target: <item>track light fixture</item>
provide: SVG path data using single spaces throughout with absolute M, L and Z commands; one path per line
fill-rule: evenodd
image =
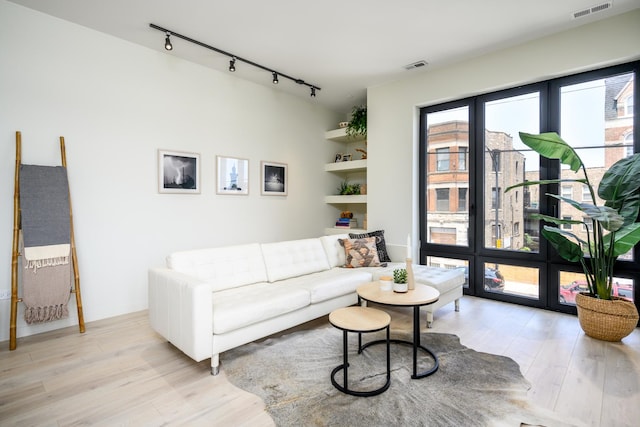
M 316 90 L 321 90 L 321 88 L 315 85 L 308 83 L 301 79 L 292 77 L 286 74 L 274 70 L 249 60 L 201 42 L 159 26 L 158 26 L 150 22 L 149 26 L 154 29 L 166 33 L 165 44 L 165 49 L 171 51 L 173 47 L 170 40 L 170 35 L 200 46 L 209 49 L 226 56 L 230 57 L 229 66 L 228 70 L 231 72 L 236 72 L 235 64 L 237 60 L 242 62 L 272 73 L 272 80 L 273 84 L 279 84 L 279 76 L 290 80 L 300 85 L 304 85 L 309 87 L 311 91 L 311 97 L 316 97 Z

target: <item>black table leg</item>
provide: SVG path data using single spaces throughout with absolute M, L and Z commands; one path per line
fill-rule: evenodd
M 412 379 L 417 379 L 426 377 L 436 372 L 439 367 L 439 361 L 436 355 L 432 351 L 420 344 L 420 321 L 419 317 L 420 311 L 420 306 L 414 306 L 413 321 L 413 372 Z M 434 359 L 434 366 L 428 370 L 420 373 L 417 372 L 417 364 L 418 348 L 419 348 L 427 352 Z

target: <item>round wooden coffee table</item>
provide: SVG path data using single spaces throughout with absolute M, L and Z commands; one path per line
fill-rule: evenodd
M 379 282 L 371 282 L 357 287 L 357 292 L 359 299 L 383 305 L 413 307 L 413 337 L 412 341 L 401 340 L 397 339 L 390 339 L 391 343 L 412 345 L 413 349 L 413 379 L 423 378 L 432 374 L 438 370 L 439 364 L 437 356 L 430 350 L 420 343 L 420 318 L 419 320 L 420 307 L 434 303 L 438 300 L 440 295 L 439 291 L 432 287 L 426 285 L 415 283 L 415 289 L 402 293 L 397 293 L 393 291 L 381 291 Z M 418 348 L 429 354 L 434 359 L 434 366 L 423 372 L 417 372 Z M 377 341 L 367 344 L 366 346 L 385 341 Z

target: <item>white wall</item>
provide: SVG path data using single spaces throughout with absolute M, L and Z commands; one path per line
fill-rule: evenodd
M 324 131 L 335 127 L 341 117 L 308 101 L 210 69 L 0 0 L 0 183 L 0 290 L 10 290 L 15 158 L 15 131 L 22 131 L 22 163 L 60 165 L 59 136 L 65 137 L 85 321 L 97 320 L 147 308 L 147 268 L 164 264 L 164 257 L 174 250 L 252 242 L 262 242 L 317 236 L 335 215 L 322 201 L 328 184 L 322 165 L 333 160 L 335 151 L 324 139 Z M 201 153 L 201 195 L 159 195 L 157 187 L 157 149 L 166 149 Z M 243 157 L 250 160 L 250 196 L 224 196 L 215 194 L 215 155 Z M 289 195 L 283 198 L 259 195 L 260 160 L 288 163 Z M 18 337 L 77 324 L 76 309 L 72 302 L 70 320 L 28 327 L 19 313 Z M 9 300 L 0 301 L 0 342 L 9 338 Z
M 418 228 L 418 146 L 419 108 L 465 97 L 606 66 L 640 59 L 640 9 L 625 14 L 511 48 L 438 69 L 427 70 L 408 79 L 369 89 L 367 94 L 368 106 L 368 208 L 369 228 L 386 228 L 387 242 L 402 243 L 410 232 L 417 242 Z

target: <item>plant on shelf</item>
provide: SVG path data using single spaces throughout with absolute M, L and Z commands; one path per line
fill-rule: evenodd
M 365 136 L 367 135 L 367 109 L 366 105 L 362 106 L 354 106 L 352 110 L 351 120 L 350 121 L 346 128 L 346 135 L 353 137 L 360 135 Z
M 638 321 L 638 312 L 633 302 L 612 297 L 612 287 L 615 262 L 619 256 L 628 252 L 640 241 L 640 222 L 637 222 L 640 205 L 640 153 L 619 160 L 606 171 L 600 182 L 596 193 L 589 179 L 585 165 L 575 150 L 556 133 L 545 133 L 537 135 L 520 132 L 520 138 L 529 147 L 539 154 L 550 159 L 556 159 L 576 173 L 581 171 L 584 176 L 571 179 L 557 179 L 538 181 L 527 181 L 507 188 L 505 192 L 517 187 L 574 182 L 581 183 L 587 187 L 591 198 L 590 203 L 575 201 L 569 198 L 547 193 L 546 195 L 566 203 L 582 212 L 583 220 L 563 219 L 535 213 L 532 217 L 554 225 L 545 225 L 542 230 L 542 234 L 564 260 L 580 263 L 587 282 L 588 292 L 580 295 L 576 300 L 581 325 L 586 334 L 599 339 L 617 341 L 629 334 L 635 327 Z M 618 316 L 623 317 L 631 328 L 627 333 L 617 338 L 609 339 L 604 332 L 586 331 L 585 324 L 590 323 L 587 317 L 599 310 L 591 307 L 586 311 L 584 305 L 593 303 L 593 300 L 616 302 L 616 306 L 626 313 Z M 586 231 L 586 240 L 574 233 L 560 227 L 573 224 L 582 225 Z M 597 205 L 596 194 L 605 202 L 601 207 Z M 596 324 L 603 326 L 604 322 L 602 317 L 598 317 Z
M 349 184 L 346 180 L 342 182 L 341 183 L 337 190 L 339 195 L 358 195 L 360 194 L 360 190 L 361 184 Z
M 396 269 L 393 271 L 394 283 L 397 283 L 402 284 L 407 283 L 407 273 L 406 269 L 402 268 L 400 269 Z

